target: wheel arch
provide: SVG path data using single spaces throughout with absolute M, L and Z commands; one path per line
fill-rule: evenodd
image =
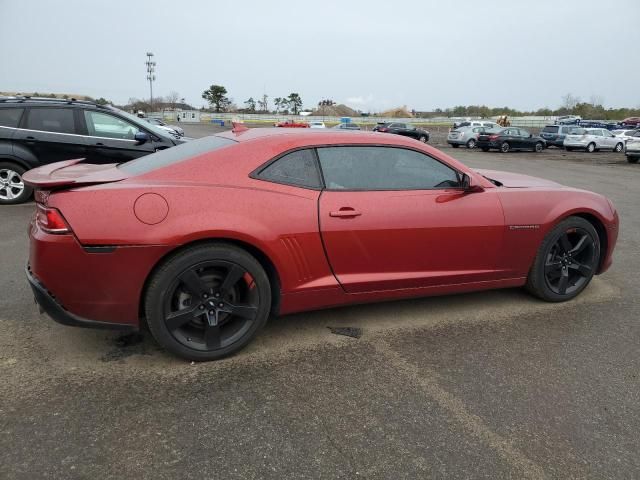
M 281 282 L 279 273 L 273 261 L 263 250 L 248 242 L 229 237 L 211 237 L 194 240 L 178 246 L 167 252 L 160 258 L 157 261 L 146 276 L 140 295 L 138 306 L 138 312 L 140 320 L 140 327 L 147 328 L 145 314 L 145 298 L 150 281 L 160 267 L 169 260 L 187 249 L 202 245 L 211 244 L 226 244 L 235 246 L 244 250 L 254 256 L 264 269 L 271 285 L 271 315 L 277 315 L 279 311 L 281 297 L 280 292 Z
M 570 216 L 574 216 L 582 218 L 586 220 L 593 225 L 598 235 L 601 247 L 601 254 L 599 260 L 598 270 L 597 272 L 598 274 L 601 270 L 607 254 L 602 254 L 602 252 L 608 252 L 608 237 L 606 228 L 602 220 L 592 213 L 588 212 L 576 212 L 564 218 L 568 218 Z
M 0 155 L 0 162 L 12 163 L 20 166 L 26 170 L 29 170 L 33 168 L 29 163 L 21 159 L 14 156 L 4 155 Z

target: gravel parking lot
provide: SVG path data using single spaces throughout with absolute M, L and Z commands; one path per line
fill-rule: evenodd
M 28 249 L 26 227 L 34 204 L 1 207 L 0 239 L 0 479 L 59 478 L 63 479 L 280 478 L 637 478 L 640 474 L 640 339 L 638 285 L 640 278 L 640 218 L 637 187 L 640 166 L 627 164 L 623 154 L 568 152 L 553 148 L 540 153 L 491 153 L 446 147 L 446 129 L 434 131 L 430 143 L 472 166 L 531 174 L 605 194 L 614 201 L 620 213 L 621 231 L 612 269 L 594 281 L 580 297 L 566 304 L 545 304 L 516 289 L 343 308 L 275 318 L 249 347 L 233 358 L 206 364 L 188 364 L 163 353 L 148 335 L 122 337 L 115 333 L 65 327 L 39 315 L 23 273 Z M 221 130 L 209 125 L 183 125 L 188 135 L 197 137 Z M 335 334 L 328 327 L 362 328 L 360 339 Z

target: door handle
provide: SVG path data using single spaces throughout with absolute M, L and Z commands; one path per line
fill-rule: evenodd
M 102 142 L 98 142 L 94 145 L 97 146 L 104 146 L 104 144 Z
M 353 209 L 353 208 L 348 207 L 344 207 L 337 211 L 331 211 L 329 214 L 330 217 L 346 218 L 357 217 L 355 216 L 360 216 L 362 213 Z
M 30 143 L 35 143 L 36 139 L 35 137 L 31 136 L 27 136 L 26 139 L 27 142 Z

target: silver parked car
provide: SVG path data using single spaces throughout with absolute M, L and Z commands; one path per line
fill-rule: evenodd
M 479 134 L 493 129 L 481 126 L 468 127 L 461 127 L 450 131 L 447 138 L 447 142 L 454 148 L 458 148 L 460 145 L 464 145 L 470 149 L 475 148 L 477 140 Z
M 583 149 L 590 153 L 599 150 L 612 150 L 616 152 L 621 152 L 624 147 L 624 141 L 616 136 L 608 130 L 597 128 L 575 128 L 568 133 L 564 140 L 564 146 L 567 151 L 578 149 Z
M 640 130 L 634 130 L 634 134 L 626 141 L 624 152 L 629 163 L 637 163 L 640 158 Z
M 628 140 L 636 136 L 635 134 L 639 132 L 639 130 L 635 129 L 621 129 L 619 130 L 612 130 L 611 133 L 612 133 L 617 137 L 621 139 L 626 142 Z
M 144 120 L 153 125 L 157 127 L 170 133 L 174 133 L 181 137 L 184 136 L 184 130 L 180 127 L 173 125 L 167 125 L 164 121 L 157 118 L 151 117 L 145 117 Z

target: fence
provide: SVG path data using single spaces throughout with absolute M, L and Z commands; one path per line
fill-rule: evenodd
M 331 124 L 336 124 L 346 117 L 328 116 L 313 116 L 266 114 L 226 113 L 214 113 L 198 112 L 200 121 L 192 122 L 180 119 L 184 123 L 210 123 L 218 121 L 222 121 L 227 124 L 234 120 L 238 119 L 247 123 L 252 123 L 270 125 L 287 120 L 302 121 L 300 122 L 320 121 Z M 363 126 L 372 126 L 381 122 L 398 122 L 424 126 L 450 126 L 454 121 L 473 120 L 479 120 L 481 117 L 445 117 L 423 118 L 395 118 L 387 117 L 363 116 L 361 117 L 348 117 L 353 122 Z M 523 117 L 509 117 L 512 126 L 535 128 L 541 128 L 554 122 L 558 117 L 552 116 L 525 116 Z M 155 116 L 170 121 L 176 121 L 176 112 L 172 111 L 153 112 L 149 116 Z M 496 121 L 497 117 L 491 117 L 487 119 Z

